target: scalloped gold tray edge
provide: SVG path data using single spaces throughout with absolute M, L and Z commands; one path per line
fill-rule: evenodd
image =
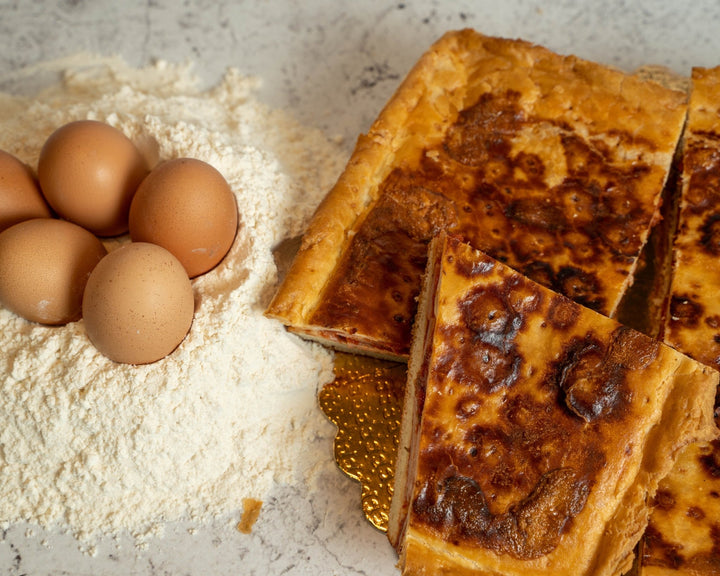
M 361 504 L 364 515 L 371 524 L 381 531 L 387 531 L 390 504 L 392 497 L 395 465 L 397 452 L 406 375 L 406 365 L 338 352 L 335 357 L 335 379 L 321 388 L 318 394 L 319 406 L 326 416 L 338 428 L 334 441 L 334 458 L 340 470 L 361 484 Z

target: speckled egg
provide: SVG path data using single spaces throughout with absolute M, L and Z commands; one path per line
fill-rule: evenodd
M 48 218 L 52 216 L 50 209 L 41 193 L 34 175 L 29 167 L 13 155 L 0 149 L 0 232 L 19 222 L 34 218 Z
M 97 237 L 83 228 L 67 221 L 49 218 L 27 220 L 16 224 L 0 233 L 0 305 L 31 321 L 51 325 L 63 324 L 80 319 L 83 294 L 90 273 L 106 254 L 106 249 Z
M 181 263 L 168 250 L 156 245 L 142 242 L 126 244 L 110 253 L 98 264 L 88 280 L 82 306 L 84 322 L 88 337 L 100 352 L 112 360 L 120 363 L 143 364 L 154 362 L 168 355 L 183 341 L 191 326 L 194 314 L 194 297 L 191 283 Z
M 140 185 L 131 205 L 129 219 L 129 231 L 133 241 L 151 242 L 163 246 L 178 258 L 191 278 L 202 274 L 214 268 L 224 257 L 232 245 L 238 226 L 238 212 L 235 197 L 228 183 L 219 171 L 209 164 L 198 159 L 180 158 L 162 162 L 152 170 Z
M 78 224 L 100 236 L 114 236 L 127 232 L 129 207 L 138 186 L 148 171 L 147 163 L 137 147 L 119 130 L 105 123 L 89 120 L 80 120 L 63 125 L 52 133 L 44 144 L 38 162 L 38 180 L 43 194 L 50 205 L 61 217 Z

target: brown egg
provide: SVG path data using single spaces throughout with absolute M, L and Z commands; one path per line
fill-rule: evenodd
M 78 224 L 100 236 L 115 236 L 126 232 L 128 228 L 128 212 L 132 198 L 138 186 L 149 170 L 145 160 L 136 146 L 120 131 L 105 123 L 88 120 L 67 123 L 52 133 L 45 143 L 41 151 L 38 164 L 38 178 L 42 192 L 51 207 L 62 217 Z
M 89 278 L 83 301 L 83 318 L 88 336 L 100 352 L 115 362 L 134 364 L 146 364 L 161 359 L 170 353 L 182 342 L 191 326 L 194 313 L 194 299 L 192 285 L 182 265 L 171 253 L 159 246 L 146 243 L 129 243 L 109 253 L 98 265 Z
M 52 325 L 63 324 L 80 319 L 83 293 L 90 273 L 106 253 L 106 249 L 97 237 L 83 228 L 63 220 L 43 218 L 23 221 L 0 233 L 0 303 L 9 310 L 31 321 Z
M 191 278 L 209 271 L 221 261 L 232 245 L 238 227 L 238 214 L 235 198 L 225 178 L 211 165 L 196 159 L 180 158 L 163 162 L 154 168 L 142 182 L 132 202 L 129 219 L 130 236 L 135 241 L 151 242 L 166 248 L 180 260 Z
M 10 153 L 0 150 L 0 232 L 19 222 L 34 218 L 51 218 L 52 214 L 39 188 L 31 169 Z

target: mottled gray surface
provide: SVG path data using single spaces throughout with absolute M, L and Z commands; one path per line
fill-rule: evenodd
M 25 90 L 33 87 L 30 78 L 18 79 L 17 71 L 24 66 L 80 51 L 122 55 L 129 63 L 139 66 L 155 59 L 193 61 L 204 82 L 214 84 L 228 65 L 263 78 L 262 97 L 272 106 L 287 108 L 302 122 L 344 137 L 349 149 L 360 131 L 364 131 L 417 57 L 445 30 L 469 26 L 490 34 L 523 38 L 628 70 L 647 63 L 666 65 L 676 72 L 687 73 L 692 65 L 711 66 L 720 65 L 720 4 L 715 0 L 629 2 L 506 0 L 451 1 L 425 0 L 403 2 L 315 0 L 294 1 L 166 0 L 69 0 L 50 2 L 34 0 L 0 1 L 0 90 Z M 31 532 L 24 526 L 15 526 L 0 534 L 0 574 L 17 575 L 225 574 L 392 575 L 396 559 L 384 536 L 368 525 L 359 511 L 359 487 L 333 469 L 323 471 L 313 491 L 300 484 L 278 489 L 264 505 L 262 519 L 249 537 L 220 524 L 190 536 L 184 526 L 170 527 L 166 535 L 139 552 L 126 540 L 104 542 L 94 557 L 83 555 L 69 536 Z M 327 442 L 330 459 L 330 435 L 317 441 Z
M 631 69 L 645 63 L 662 64 L 684 74 L 692 65 L 715 66 L 720 60 L 720 2 L 701 0 L 690 3 L 665 0 L 638 2 L 616 0 L 603 2 L 580 1 L 496 0 L 469 1 L 422 0 L 409 2 L 310 0 L 268 1 L 190 0 L 128 0 L 121 2 L 74 0 L 50 2 L 24 0 L 11 2 L 2 0 L 0 4 L 0 87 L 7 73 L 28 64 L 82 50 L 111 54 L 120 53 L 134 66 L 157 58 L 197 62 L 197 70 L 207 82 L 214 82 L 228 65 L 265 78 L 265 98 L 273 105 L 292 108 L 301 120 L 354 140 L 357 133 L 365 129 L 421 52 L 447 29 L 471 26 L 490 34 L 525 38 L 565 52 Z

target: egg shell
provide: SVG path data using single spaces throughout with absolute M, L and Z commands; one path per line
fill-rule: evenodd
M 80 120 L 63 125 L 52 133 L 43 145 L 38 162 L 38 179 L 42 192 L 50 206 L 62 217 L 78 224 L 100 236 L 114 236 L 127 232 L 129 207 L 136 189 L 149 170 L 147 163 L 137 147 L 121 132 L 108 124 L 91 120 Z
M 130 364 L 147 364 L 158 360 L 169 354 L 182 342 L 189 330 L 194 316 L 194 297 L 191 283 L 182 265 L 170 252 L 159 246 L 147 243 L 129 243 L 109 253 L 97 266 L 88 280 L 83 301 L 83 319 L 88 337 L 98 350 L 113 361 Z
M 90 274 L 107 252 L 101 241 L 84 228 L 63 220 L 43 218 L 23 221 L 0 233 L 0 303 L 6 308 L 30 321 L 51 325 L 58 325 L 78 320 L 81 315 L 83 293 Z
M 220 172 L 208 163 L 193 158 L 179 158 L 162 162 L 151 171 L 140 185 L 132 202 L 129 218 L 129 229 L 132 240 L 155 243 L 169 250 L 180 260 L 191 278 L 211 270 L 222 260 L 232 245 L 238 228 L 238 212 L 235 197 L 229 185 Z
M 34 218 L 48 218 L 52 217 L 51 211 L 40 191 L 38 184 L 30 167 L 8 152 L 0 150 L 0 232 L 19 222 Z

